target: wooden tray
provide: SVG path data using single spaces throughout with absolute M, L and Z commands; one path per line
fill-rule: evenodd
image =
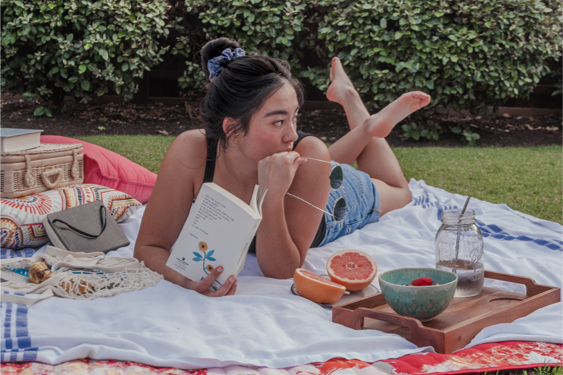
M 526 285 L 526 295 L 522 294 L 484 287 L 480 295 L 468 298 L 454 298 L 450 304 L 444 312 L 431 320 L 422 324 L 418 319 L 397 315 L 385 301 L 381 293 L 360 299 L 353 302 L 336 306 L 332 310 L 332 321 L 354 329 L 374 329 L 384 332 L 398 334 L 418 346 L 433 346 L 436 352 L 448 354 L 465 346 L 485 327 L 502 323 L 509 323 L 538 309 L 560 301 L 560 288 L 536 284 L 534 280 L 530 278 L 489 271 L 485 271 L 485 278 L 500 280 Z

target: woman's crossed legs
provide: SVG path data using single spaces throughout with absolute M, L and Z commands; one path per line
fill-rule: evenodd
M 394 126 L 413 112 L 429 104 L 431 99 L 429 95 L 419 91 L 406 93 L 377 113 L 370 116 L 354 86 L 345 72 L 339 59 L 335 57 L 332 61 L 332 67 L 330 73 L 331 84 L 328 89 L 327 98 L 342 105 L 345 111 L 350 128 L 349 132 L 329 147 L 331 158 L 337 162 L 351 165 L 356 161 L 359 169 L 369 175 L 376 186 L 381 198 L 380 210 L 382 215 L 393 210 L 403 207 L 411 201 L 412 197 L 402 170 L 393 152 L 384 138 L 388 135 Z

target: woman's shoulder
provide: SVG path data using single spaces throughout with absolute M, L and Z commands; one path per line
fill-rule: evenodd
M 172 196 L 176 197 L 178 203 L 185 204 L 191 203 L 192 199 L 196 196 L 202 183 L 206 164 L 207 155 L 207 150 L 205 134 L 204 130 L 190 130 L 180 134 L 172 143 L 167 152 L 160 166 L 156 184 L 152 194 L 164 200 Z
M 205 162 L 207 153 L 207 143 L 204 129 L 192 129 L 194 130 L 189 130 L 182 133 L 174 140 L 167 153 L 166 157 L 180 163 L 189 168 L 198 168 Z
M 301 157 L 315 159 L 327 162 L 328 163 L 319 163 L 318 161 L 312 160 L 300 165 L 296 173 L 296 177 L 292 186 L 294 189 L 299 185 L 304 184 L 304 186 L 308 186 L 310 184 L 315 184 L 326 177 L 330 171 L 330 154 L 326 145 L 323 141 L 316 137 L 312 136 L 309 136 L 302 139 L 294 149 Z M 300 191 L 299 194 L 303 194 Z
M 193 129 L 182 132 L 174 141 L 173 144 L 178 143 L 184 146 L 189 146 L 197 148 L 206 148 L 206 134 L 204 129 Z
M 328 148 L 324 142 L 320 139 L 315 136 L 309 135 L 302 138 L 299 142 L 294 151 L 296 151 L 300 156 L 305 157 L 311 157 L 318 158 L 329 161 L 330 159 L 330 155 L 328 151 Z

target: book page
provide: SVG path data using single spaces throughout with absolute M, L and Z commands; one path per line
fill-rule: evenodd
M 253 217 L 257 218 L 262 216 L 257 211 L 252 208 L 252 201 L 254 198 L 254 191 L 253 196 L 250 203 L 248 204 L 237 197 L 228 191 L 224 189 L 218 185 L 214 183 L 206 183 L 207 188 L 212 189 L 216 191 L 231 201 L 231 202 L 247 212 Z M 257 186 L 259 185 L 255 185 L 255 191 Z
M 209 229 L 213 230 L 215 226 L 219 226 L 222 224 L 227 224 L 230 222 L 234 222 L 235 219 L 226 212 L 227 206 L 210 195 L 205 194 L 201 203 L 201 205 L 195 215 L 192 226 L 195 230 L 200 232 L 204 235 L 209 236 Z M 208 228 L 209 223 L 211 221 L 212 227 Z
M 204 183 L 181 232 L 171 251 L 171 255 L 167 261 L 166 265 L 194 281 L 199 281 L 204 278 L 218 266 L 223 266 L 225 270 L 217 280 L 216 288 L 223 284 L 229 276 L 237 271 L 240 263 L 241 257 L 245 257 L 249 244 L 248 239 L 253 237 L 261 219 L 253 217 L 248 207 L 244 208 L 232 201 L 230 196 L 226 196 Z
M 262 205 L 264 198 L 265 195 L 267 191 L 267 188 L 257 185 L 255 185 L 252 198 L 251 199 L 250 206 L 254 211 L 260 215 L 260 217 L 262 216 L 261 211 Z

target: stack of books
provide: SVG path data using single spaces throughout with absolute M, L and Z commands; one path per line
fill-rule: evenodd
M 0 153 L 15 152 L 35 148 L 40 146 L 40 136 L 42 131 L 44 130 L 30 129 L 0 128 Z

